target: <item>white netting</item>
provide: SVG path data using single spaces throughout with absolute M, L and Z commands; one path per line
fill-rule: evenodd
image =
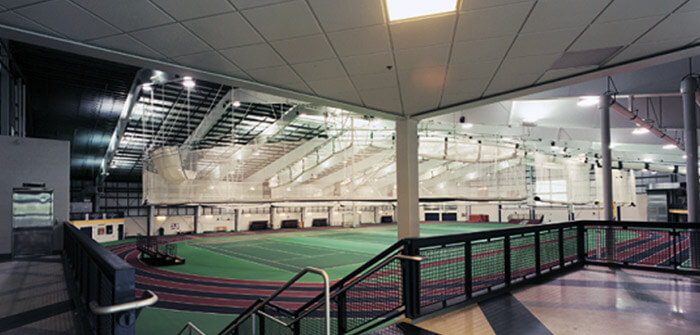
M 261 144 L 237 145 L 199 149 L 164 147 L 154 150 L 148 155 L 143 173 L 144 199 L 151 204 L 230 203 L 265 201 L 322 200 L 394 200 L 396 196 L 396 171 L 393 123 L 344 117 L 329 121 L 326 116 L 326 137 L 305 141 L 268 142 Z M 452 138 L 421 136 L 419 153 L 420 193 L 421 198 L 443 198 L 473 200 L 524 200 L 527 196 L 524 159 L 512 144 L 485 144 L 465 138 Z
M 634 172 L 631 170 L 617 169 L 613 169 L 612 172 L 613 196 L 613 201 L 618 205 L 628 205 L 631 203 L 636 202 L 636 182 Z M 602 174 L 602 169 L 597 167 L 595 168 L 596 182 L 596 200 L 602 203 L 603 201 Z
M 585 204 L 592 203 L 594 199 L 590 177 L 590 165 L 586 164 L 579 159 L 575 158 L 568 158 L 556 157 L 539 153 L 535 153 L 535 169 L 536 179 L 535 195 L 540 198 L 540 201 L 547 202 L 567 204 Z

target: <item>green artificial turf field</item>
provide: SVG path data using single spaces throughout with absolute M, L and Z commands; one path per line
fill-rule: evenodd
M 339 279 L 394 243 L 397 239 L 396 226 L 367 226 L 362 228 L 348 229 L 319 230 L 276 234 L 244 235 L 227 237 L 206 238 L 206 234 L 196 241 L 178 242 L 178 255 L 187 258 L 186 264 L 162 267 L 170 271 L 207 276 L 237 279 L 285 281 L 306 266 L 313 266 L 326 270 L 332 279 Z M 453 224 L 421 224 L 421 236 L 429 236 L 462 233 L 509 227 L 514 225 L 500 224 L 487 224 L 455 223 Z M 318 278 L 307 276 L 301 281 L 317 282 Z

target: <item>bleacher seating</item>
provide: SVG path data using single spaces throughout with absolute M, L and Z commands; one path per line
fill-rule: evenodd
M 142 254 L 146 255 L 153 260 L 166 264 L 185 264 L 185 258 L 177 256 L 177 244 L 169 244 L 163 240 L 159 240 L 157 236 L 147 236 L 137 235 L 137 248 Z

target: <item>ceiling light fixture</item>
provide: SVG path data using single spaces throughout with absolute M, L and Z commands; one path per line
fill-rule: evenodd
M 631 132 L 636 135 L 641 135 L 646 134 L 650 132 L 649 129 L 640 127 L 638 127 Z
M 234 102 L 233 100 L 232 106 L 236 108 L 240 107 L 241 106 L 241 102 L 237 100 L 235 100 Z
M 599 102 L 599 97 L 595 96 L 583 96 L 585 97 L 580 97 L 577 103 L 578 106 L 583 107 L 588 107 L 597 105 Z
M 151 83 L 144 83 L 142 86 L 142 90 L 145 92 L 150 92 L 152 91 L 152 87 Z
M 456 11 L 457 7 L 457 0 L 386 0 L 386 4 L 390 21 L 395 21 L 432 15 Z
M 192 77 L 190 76 L 185 76 L 183 79 L 183 86 L 189 89 L 193 88 L 195 87 L 195 83 Z
M 667 144 L 663 146 L 663 149 L 668 150 L 676 149 L 677 147 L 677 145 L 673 144 Z
M 463 129 L 469 129 L 473 127 L 473 124 L 471 123 L 463 123 L 462 126 Z

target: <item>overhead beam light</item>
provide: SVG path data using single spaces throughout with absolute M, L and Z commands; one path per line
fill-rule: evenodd
M 583 96 L 585 97 L 580 97 L 577 103 L 578 106 L 584 107 L 588 107 L 597 105 L 600 102 L 599 97 L 595 96 Z
M 457 0 L 386 0 L 386 4 L 390 21 L 395 21 L 426 16 L 444 13 L 453 12 L 457 10 Z
M 636 135 L 641 135 L 646 134 L 650 132 L 649 129 L 641 127 L 638 127 L 631 132 Z
M 195 83 L 192 77 L 190 76 L 185 76 L 183 79 L 183 86 L 189 89 L 193 88 L 195 87 Z
M 678 148 L 677 145 L 673 144 L 667 144 L 663 146 L 663 149 L 668 150 L 670 150 Z

